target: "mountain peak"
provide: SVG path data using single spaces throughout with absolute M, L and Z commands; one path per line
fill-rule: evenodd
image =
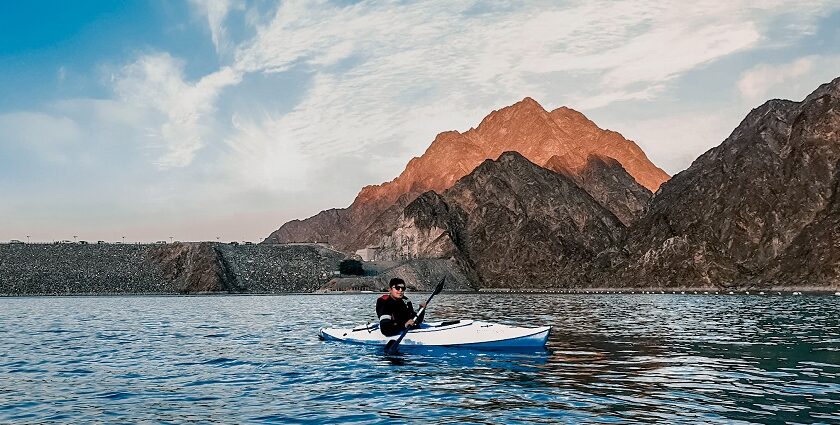
M 501 125 L 510 121 L 519 121 L 525 118 L 547 115 L 547 111 L 536 101 L 529 97 L 525 97 L 524 99 L 506 107 L 493 111 L 484 118 L 475 131 L 480 132 L 486 128 Z
M 538 107 L 540 109 L 544 110 L 544 109 L 541 104 L 540 105 L 537 101 L 530 97 L 526 96 L 520 101 L 511 106 L 513 107 L 520 106 L 534 107 Z
M 328 239 L 340 248 L 357 248 L 353 244 L 377 216 L 400 200 L 410 202 L 422 193 L 431 190 L 440 193 L 451 187 L 460 179 L 469 174 L 487 159 L 499 159 L 515 166 L 517 159 L 523 159 L 542 167 L 555 155 L 574 173 L 583 169 L 590 154 L 599 154 L 616 159 L 632 177 L 653 192 L 670 177 L 650 162 L 639 147 L 619 134 L 601 129 L 579 112 L 564 106 L 549 113 L 534 98 L 526 97 L 511 105 L 494 111 L 487 115 L 478 126 L 463 133 L 456 131 L 446 131 L 438 134 L 422 156 L 411 159 L 401 174 L 390 182 L 364 187 L 348 210 L 347 219 L 332 232 L 337 236 Z

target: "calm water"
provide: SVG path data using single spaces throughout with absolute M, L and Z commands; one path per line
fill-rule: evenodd
M 469 317 L 519 325 L 553 324 L 548 351 L 531 353 L 487 353 L 464 351 L 410 351 L 391 359 L 376 349 L 317 340 L 317 329 L 324 324 L 349 325 L 372 320 L 375 295 L 213 297 L 0 298 L 0 423 L 86 422 L 369 423 L 414 422 L 420 423 L 739 422 L 840 423 L 840 296 L 538 295 L 454 295 L 443 293 L 430 306 L 429 319 Z

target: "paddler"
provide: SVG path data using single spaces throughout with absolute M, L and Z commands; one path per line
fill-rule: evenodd
M 393 336 L 399 334 L 405 329 L 417 326 L 422 322 L 424 313 L 418 318 L 412 306 L 412 304 L 405 295 L 406 288 L 406 284 L 403 279 L 395 277 L 389 281 L 389 293 L 377 299 L 376 308 L 376 312 L 380 322 L 380 331 L 386 336 Z M 426 303 L 421 303 L 419 307 L 424 308 Z

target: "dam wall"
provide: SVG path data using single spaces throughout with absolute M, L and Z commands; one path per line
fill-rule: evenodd
M 176 294 L 223 293 L 269 293 L 312 292 L 322 287 L 331 279 L 345 255 L 320 244 L 273 244 L 235 245 L 207 242 L 190 242 L 169 244 L 0 244 L 0 296 L 45 295 Z

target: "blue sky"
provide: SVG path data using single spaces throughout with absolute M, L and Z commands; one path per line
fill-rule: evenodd
M 395 178 L 411 157 L 420 155 L 439 132 L 473 128 L 490 112 L 530 96 L 550 110 L 563 105 L 579 110 L 603 128 L 612 129 L 637 142 L 655 163 L 672 174 L 686 168 L 695 157 L 724 140 L 748 111 L 771 98 L 801 99 L 820 84 L 840 76 L 840 5 L 832 1 L 767 2 L 601 2 L 382 2 L 162 1 L 28 1 L 3 4 L 0 28 L 0 239 L 60 240 L 64 239 L 152 241 L 173 238 L 181 240 L 260 240 L 285 221 L 348 205 L 361 187 Z

